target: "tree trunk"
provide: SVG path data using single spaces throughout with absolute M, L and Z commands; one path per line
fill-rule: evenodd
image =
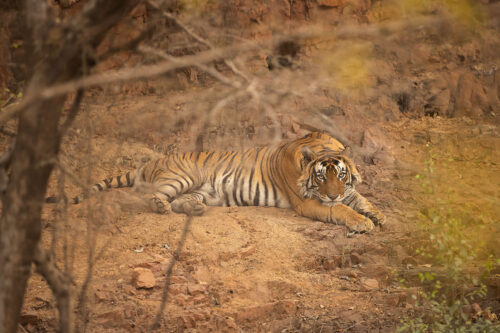
M 35 103 L 19 116 L 18 132 L 10 166 L 11 173 L 6 192 L 2 199 L 2 216 L 0 220 L 0 333 L 16 332 L 21 308 L 35 250 L 39 241 L 41 232 L 41 210 L 44 200 L 48 179 L 60 147 L 60 132 L 59 123 L 66 95 Z M 92 49 L 100 43 L 109 29 L 113 26 L 140 1 L 136 0 L 105 0 L 89 1 L 93 6 L 84 10 L 68 24 L 56 26 L 56 20 L 49 15 L 45 1 L 27 0 L 25 8 L 27 36 L 25 40 L 28 72 L 32 74 L 25 96 L 34 90 L 80 77 L 82 70 L 84 49 Z M 60 36 L 58 40 L 54 40 L 54 36 Z

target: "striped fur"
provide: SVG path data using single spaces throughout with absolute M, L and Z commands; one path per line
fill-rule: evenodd
M 345 148 L 342 144 L 327 134 L 314 132 L 300 139 L 272 148 L 256 148 L 243 152 L 196 152 L 175 154 L 147 163 L 134 172 L 129 172 L 122 176 L 112 177 L 94 185 L 91 190 L 95 192 L 111 188 L 125 187 L 140 183 L 152 184 L 156 192 L 149 196 L 150 207 L 157 213 L 167 213 L 171 211 L 193 215 L 201 215 L 207 206 L 271 206 L 283 208 L 293 208 L 298 214 L 318 220 L 346 225 L 353 231 L 366 232 L 373 229 L 373 223 L 384 223 L 385 217 L 354 189 L 355 184 L 361 182 L 361 178 L 352 161 L 342 154 Z M 80 202 L 84 196 L 81 195 L 73 199 L 74 204 Z

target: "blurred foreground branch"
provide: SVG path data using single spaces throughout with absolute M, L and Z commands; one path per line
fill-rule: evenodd
M 170 284 L 171 277 L 175 263 L 177 262 L 184 246 L 189 229 L 192 222 L 193 218 L 192 216 L 188 216 L 186 221 L 180 238 L 178 242 L 177 247 L 169 264 L 166 271 L 166 277 L 165 284 L 163 290 L 161 302 L 160 306 L 156 315 L 152 323 L 148 329 L 148 333 L 159 328 L 161 318 L 167 301 Z
M 47 251 L 38 246 L 35 252 L 34 258 L 34 262 L 36 266 L 37 272 L 43 276 L 47 282 L 56 300 L 59 313 L 59 330 L 62 332 L 72 332 L 71 327 L 73 322 L 72 318 L 71 295 L 70 291 L 71 287 L 71 279 L 60 271 L 55 264 Z
M 9 105 L 0 114 L 0 124 L 2 124 L 35 103 L 60 96 L 80 89 L 120 82 L 150 78 L 181 68 L 191 66 L 196 66 L 217 60 L 231 58 L 240 53 L 258 49 L 269 45 L 284 38 L 297 40 L 321 37 L 330 38 L 363 38 L 385 35 L 392 32 L 399 32 L 403 29 L 413 29 L 422 26 L 436 24 L 446 19 L 439 17 L 423 17 L 409 20 L 390 22 L 374 26 L 361 26 L 356 25 L 341 27 L 334 31 L 321 29 L 316 27 L 300 29 L 293 33 L 285 36 L 279 36 L 257 42 L 249 41 L 221 48 L 215 48 L 195 54 L 176 58 L 176 62 L 164 61 L 153 65 L 141 66 L 119 70 L 111 70 L 70 81 L 54 85 L 34 91 L 30 91 L 21 102 Z

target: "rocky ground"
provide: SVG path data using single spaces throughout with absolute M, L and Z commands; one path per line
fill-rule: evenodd
M 489 255 L 500 258 L 499 190 L 500 186 L 499 83 L 499 28 L 493 17 L 480 31 L 453 26 L 437 29 L 423 27 L 409 33 L 363 37 L 353 45 L 341 39 L 327 42 L 308 39 L 295 60 L 299 68 L 269 73 L 265 59 L 270 50 L 262 50 L 237 63 L 255 80 L 254 91 L 261 99 L 232 99 L 209 124 L 203 115 L 224 96 L 222 86 L 200 71 L 192 68 L 159 79 L 87 91 L 79 116 L 64 141 L 60 161 L 66 172 L 54 172 L 48 194 L 66 192 L 69 197 L 80 192 L 79 183 L 87 184 L 132 170 L 148 159 L 182 151 L 244 149 L 297 138 L 314 129 L 325 130 L 349 145 L 364 181 L 357 189 L 387 215 L 387 225 L 369 234 L 350 235 L 343 226 L 322 223 L 298 216 L 291 210 L 263 207 L 210 207 L 204 216 L 192 218 L 178 262 L 174 265 L 165 309 L 161 318 L 161 331 L 292 332 L 394 332 L 402 318 L 418 316 L 417 292 L 423 288 L 417 274 L 441 269 L 414 251 L 425 242 L 421 221 L 432 217 L 436 210 L 464 221 L 467 236 L 479 250 L 476 273 Z M 74 302 L 86 285 L 85 300 L 75 311 L 89 332 L 144 332 L 151 323 L 161 303 L 167 272 L 188 218 L 182 214 L 159 215 L 150 213 L 133 190 L 117 190 L 104 193 L 77 206 L 45 205 L 42 245 L 54 254 L 59 265 L 74 276 Z M 271 35 L 270 19 L 286 17 L 286 30 L 291 31 L 297 26 L 326 19 L 330 30 L 357 23 L 363 29 L 386 20 L 397 12 L 378 1 L 317 1 L 321 10 L 313 11 L 311 1 L 253 1 L 233 1 L 217 8 L 225 14 L 212 16 L 211 27 L 225 28 L 234 35 L 238 24 L 244 38 L 257 39 Z M 34 273 L 29 281 L 21 320 L 22 332 L 55 332 L 57 325 L 57 312 L 54 298 L 42 278 Z M 487 281 L 488 298 L 475 306 L 472 316 L 489 306 L 492 313 L 500 314 L 500 273 L 496 267 Z M 103 67 L 110 68 L 141 63 L 144 59 L 136 55 L 114 58 Z M 168 35 L 168 43 L 158 35 L 154 47 L 176 47 L 186 41 L 177 33 Z M 363 52 L 370 55 L 368 76 L 345 68 L 364 68 Z M 0 59 L 15 63 L 17 49 L 10 54 L 0 47 Z M 11 12 L 0 28 L 7 34 L 15 23 Z M 15 132 L 15 123 L 4 126 L 0 144 L 7 147 L 5 131 Z M 492 13 L 499 13 L 498 1 L 482 1 Z M 340 89 L 351 84 L 364 86 L 360 93 Z M 0 67 L 1 81 L 14 74 Z M 148 17 L 146 9 L 136 11 L 134 18 Z M 267 112 L 262 100 L 268 100 L 273 112 Z M 359 81 L 342 81 L 346 77 L 358 77 Z M 336 86 L 323 79 L 332 76 Z M 222 65 L 221 73 L 232 75 Z M 218 40 L 207 31 L 207 39 Z
M 419 215 L 426 206 L 432 206 L 437 199 L 455 192 L 454 205 L 467 206 L 464 210 L 481 230 L 480 234 L 498 257 L 498 212 L 496 187 L 499 182 L 499 138 L 496 126 L 468 119 L 421 118 L 403 120 L 376 125 L 384 137 L 364 133 L 390 151 L 391 163 L 381 162 L 385 157 L 358 160 L 365 183 L 358 189 L 388 216 L 387 226 L 370 234 L 349 236 L 345 227 L 313 221 L 299 216 L 290 210 L 263 207 L 209 208 L 205 215 L 193 219 L 179 260 L 174 267 L 168 300 L 161 323 L 165 331 L 286 331 L 393 331 L 399 324 L 400 319 L 415 312 L 415 288 L 402 288 L 401 277 L 413 282 L 418 272 L 430 266 L 429 262 L 415 259 L 412 245 Z M 95 239 L 92 257 L 96 257 L 87 297 L 89 331 L 144 331 L 150 323 L 160 304 L 166 273 L 186 221 L 186 216 L 174 214 L 164 216 L 151 213 L 125 190 L 106 193 L 84 205 L 69 207 L 66 224 L 60 225 L 61 216 L 53 206 L 48 206 L 44 213 L 45 227 L 43 243 L 46 247 L 54 246 L 59 258 L 67 258 L 78 287 L 88 275 L 89 247 Z M 64 161 L 83 178 L 88 168 L 87 161 L 97 161 L 90 176 L 96 179 L 131 169 L 135 160 L 159 154 L 145 144 L 132 139 L 121 142 L 114 128 L 105 124 L 120 115 L 126 120 L 126 113 L 137 114 L 137 109 L 156 105 L 164 100 L 160 97 L 121 99 L 103 118 L 102 111 L 107 98 L 97 99 L 85 109 L 99 121 L 90 144 L 93 152 L 90 159 L 79 153 L 79 140 L 74 137 L 65 145 L 65 156 L 78 156 Z M 54 300 L 44 282 L 37 274 L 30 281 L 23 314 L 23 323 L 28 331 L 53 331 L 56 319 Z M 440 193 L 431 196 L 421 189 L 415 174 L 425 173 L 428 154 L 434 154 L 436 172 L 433 176 Z M 79 191 L 74 185 L 66 185 L 70 194 Z M 499 301 L 491 303 L 498 312 Z M 52 245 L 54 234 L 59 241 Z M 189 92 L 180 92 L 181 96 L 189 96 Z

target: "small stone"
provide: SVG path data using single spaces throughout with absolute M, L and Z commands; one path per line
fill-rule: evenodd
M 184 328 L 188 328 L 187 329 L 196 327 L 196 322 L 193 316 L 189 314 L 186 314 L 179 317 L 179 320 L 182 324 Z
M 169 287 L 169 293 L 173 295 L 183 294 L 187 294 L 187 286 L 184 284 L 180 284 L 174 283 L 176 284 L 171 284 Z
M 219 259 L 222 261 L 227 261 L 236 257 L 237 255 L 236 253 L 232 252 L 221 252 L 219 255 Z
M 351 257 L 351 261 L 353 265 L 356 265 L 361 263 L 361 255 L 356 252 L 352 252 L 350 256 Z
M 241 258 L 245 258 L 255 253 L 255 247 L 253 246 L 249 246 L 249 247 L 242 249 L 241 253 L 240 254 Z
M 206 287 L 202 285 L 196 284 L 189 284 L 187 287 L 188 294 L 192 295 L 193 296 L 203 294 L 207 293 L 206 292 Z
M 193 296 L 192 300 L 195 305 L 202 304 L 208 304 L 208 299 L 205 295 L 201 294 L 197 294 L 199 295 Z
M 116 327 L 122 323 L 124 319 L 124 315 L 122 311 L 123 310 L 114 310 L 112 311 L 107 311 L 109 312 L 102 313 L 97 316 L 101 325 L 106 328 Z
M 348 272 L 347 270 L 347 275 L 350 277 L 355 279 L 358 278 L 358 274 L 355 272 L 351 270 L 349 270 Z
M 185 307 L 191 298 L 191 297 L 184 294 L 178 294 L 173 298 L 174 302 L 180 306 Z
M 365 291 L 374 291 L 379 289 L 379 284 L 377 280 L 375 279 L 365 278 L 361 278 L 360 281 L 362 290 Z
M 133 270 L 132 279 L 132 281 L 133 285 L 137 288 L 143 288 L 148 289 L 153 288 L 156 284 L 156 280 L 151 270 L 147 268 L 138 267 Z
M 188 281 L 185 277 L 177 275 L 173 275 L 175 276 L 171 276 L 170 283 L 173 284 L 178 284 L 187 283 Z
M 317 0 L 318 5 L 326 7 L 339 7 L 344 5 L 346 1 L 347 0 Z
M 396 307 L 400 305 L 402 301 L 402 298 L 404 299 L 404 295 L 403 298 L 402 295 L 398 294 L 390 294 L 385 297 L 386 305 L 392 307 Z
M 99 303 L 103 302 L 106 298 L 104 293 L 100 291 L 95 291 L 95 300 L 98 304 Z
M 27 324 L 36 325 L 39 321 L 40 319 L 36 313 L 25 313 L 21 314 L 19 322 L 23 325 L 29 325 Z

